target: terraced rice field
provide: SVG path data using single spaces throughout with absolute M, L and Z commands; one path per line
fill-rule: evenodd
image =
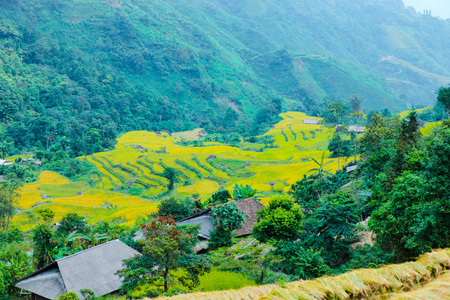
M 84 215 L 89 222 L 119 218 L 131 225 L 138 216 L 156 211 L 158 202 L 165 197 L 187 197 L 198 193 L 201 199 L 205 200 L 221 188 L 232 189 L 235 184 L 248 184 L 257 189 L 264 203 L 272 195 L 289 189 L 291 185 L 300 179 L 315 165 L 306 158 L 311 155 L 319 160 L 334 131 L 320 125 L 312 125 L 302 124 L 305 118 L 314 119 L 298 112 L 281 113 L 283 120 L 264 135 L 274 136 L 273 148 L 268 148 L 262 144 L 251 146 L 258 151 L 244 151 L 251 144 L 242 142 L 237 148 L 224 144 L 210 142 L 201 147 L 181 146 L 183 140 L 192 140 L 205 133 L 199 129 L 193 131 L 174 134 L 142 131 L 129 132 L 120 137 L 114 150 L 78 158 L 88 161 L 96 166 L 99 173 L 91 177 L 96 187 L 91 187 L 85 182 L 73 182 L 56 173 L 45 171 L 40 174 L 39 181 L 25 185 L 22 189 L 19 203 L 20 213 L 14 217 L 13 224 L 24 230 L 28 230 L 36 225 L 39 220 L 36 213 L 37 209 L 48 207 L 55 211 L 57 222 L 67 212 L 76 212 Z M 174 191 L 168 191 L 168 181 L 163 175 L 164 169 L 171 167 L 178 171 Z M 332 172 L 338 168 L 335 161 L 327 166 Z M 131 196 L 123 191 L 134 189 L 139 196 Z M 277 183 L 277 191 L 272 190 Z
M 142 131 L 129 132 L 118 138 L 118 143 L 115 150 L 107 152 L 98 153 L 85 158 L 96 166 L 101 173 L 101 178 L 97 183 L 97 187 L 107 189 L 128 185 L 143 189 L 143 195 L 152 198 L 164 197 L 169 193 L 167 189 L 168 181 L 162 174 L 167 167 L 175 168 L 178 172 L 175 190 L 170 195 L 188 196 L 194 194 L 200 194 L 200 198 L 204 200 L 221 188 L 231 189 L 236 184 L 250 184 L 264 195 L 272 193 L 272 182 L 282 182 L 287 189 L 315 165 L 306 159 L 308 155 L 319 159 L 323 151 L 327 149 L 329 139 L 334 131 L 320 125 L 312 125 L 302 124 L 305 118 L 314 119 L 298 112 L 288 112 L 281 115 L 284 119 L 265 134 L 275 137 L 274 148 L 268 148 L 261 152 L 240 150 L 244 147 L 233 147 L 218 143 L 208 143 L 202 147 L 192 147 L 182 146 L 180 142 L 184 139 L 191 139 L 201 131 L 186 132 L 182 134 L 159 133 Z M 337 170 L 337 161 L 329 165 L 331 170 Z
M 115 219 L 123 219 L 128 225 L 132 225 L 134 221 L 138 216 L 155 212 L 157 208 L 157 203 L 151 203 L 148 199 L 144 199 L 140 197 L 124 195 L 118 192 L 95 188 L 89 188 L 85 182 L 72 182 L 60 175 L 56 173 L 48 171 L 44 171 L 40 174 L 39 181 L 26 185 L 20 190 L 21 197 L 19 201 L 19 207 L 20 211 L 12 220 L 13 225 L 18 227 L 22 230 L 27 231 L 34 227 L 39 221 L 36 211 L 41 208 L 51 208 L 55 213 L 55 221 L 59 221 L 63 215 L 69 212 L 75 212 L 85 217 L 90 222 L 101 221 L 99 220 L 111 221 Z

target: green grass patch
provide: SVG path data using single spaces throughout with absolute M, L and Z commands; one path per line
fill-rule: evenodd
M 256 284 L 254 281 L 247 277 L 242 274 L 231 272 L 226 272 L 218 271 L 213 269 L 211 272 L 204 275 L 200 277 L 200 284 L 197 290 L 206 291 L 216 291 L 232 289 L 238 289 L 247 286 L 255 286 Z

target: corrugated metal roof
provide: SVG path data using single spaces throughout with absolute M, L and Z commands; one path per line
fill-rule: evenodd
M 53 264 L 49 267 L 42 270 L 38 273 L 22 280 L 16 284 L 16 287 L 29 291 L 38 295 L 49 299 L 53 299 L 66 292 L 66 290 L 60 273 L 57 264 Z
M 200 215 L 195 218 L 191 218 L 186 220 L 177 222 L 177 225 L 200 225 L 199 236 L 203 238 L 210 239 L 211 237 L 211 232 L 215 230 L 215 228 L 212 217 L 208 215 Z
M 357 170 L 357 165 L 353 165 L 355 166 L 350 166 L 346 168 L 347 173 L 349 173 L 355 170 L 356 168 Z
M 33 291 L 44 285 L 41 281 L 47 284 L 46 281 L 41 280 L 42 274 L 46 273 L 49 266 L 18 282 L 16 286 L 33 292 L 46 298 L 53 299 L 67 291 L 74 291 L 81 299 L 80 289 L 89 289 L 93 291 L 96 296 L 102 296 L 117 291 L 120 287 L 122 282 L 119 276 L 114 273 L 123 268 L 122 260 L 130 258 L 140 253 L 118 240 L 114 240 L 58 260 L 52 264 L 57 270 L 62 283 L 66 290 L 58 289 L 59 294 L 55 296 L 45 293 L 40 293 Z M 52 277 L 52 281 L 48 283 L 55 287 L 56 277 Z
M 319 121 L 318 119 L 304 119 L 303 122 L 305 124 L 311 124 L 316 125 L 320 122 Z

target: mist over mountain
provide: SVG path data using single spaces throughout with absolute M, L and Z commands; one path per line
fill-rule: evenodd
M 96 0 L 9 0 L 0 2 L 0 117 L 3 123 L 2 133 L 5 139 L 13 140 L 17 149 L 46 146 L 54 140 L 68 138 L 75 150 L 79 141 L 100 134 L 104 147 L 109 147 L 117 132 L 141 129 L 175 131 L 200 127 L 215 130 L 258 132 L 284 109 L 310 111 L 318 108 L 325 97 L 347 101 L 354 93 L 364 98 L 363 106 L 367 111 L 388 108 L 394 111 L 412 107 L 426 106 L 434 103 L 437 89 L 450 83 L 450 60 L 448 56 L 450 29 L 450 22 L 406 8 L 402 1 L 310 0 L 299 1 L 291 0 L 196 0 L 192 1 Z

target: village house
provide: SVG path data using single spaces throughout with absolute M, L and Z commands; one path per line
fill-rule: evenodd
M 114 240 L 74 254 L 60 259 L 22 279 L 16 285 L 16 287 L 31 292 L 31 300 L 49 300 L 54 299 L 67 292 L 72 291 L 76 293 L 80 299 L 84 299 L 80 292 L 83 289 L 90 289 L 97 297 L 113 293 L 118 291 L 122 283 L 121 278 L 115 273 L 124 267 L 122 260 L 141 254 L 118 240 Z
M 0 159 L 0 166 L 7 166 L 12 165 L 15 163 L 10 161 Z
M 261 210 L 265 206 L 253 198 L 248 198 L 246 199 L 238 200 L 233 202 L 245 215 L 243 226 L 239 229 L 235 231 L 234 236 L 237 237 L 244 237 L 248 236 L 252 234 L 253 226 L 257 221 L 257 211 Z M 209 240 L 211 237 L 211 232 L 215 230 L 213 219 L 210 215 L 212 208 L 207 208 L 209 209 L 204 210 L 177 222 L 177 225 L 195 225 L 199 224 L 201 227 L 198 236 L 200 240 Z
M 317 119 L 304 119 L 303 122 L 303 124 L 305 124 L 318 125 L 319 124 L 319 120 Z
M 348 132 L 355 132 L 356 134 L 360 134 L 364 133 L 365 129 L 365 127 L 363 126 L 355 125 L 351 125 L 349 126 L 348 127 Z
M 177 225 L 200 225 L 200 228 L 198 236 L 199 241 L 194 250 L 197 253 L 208 248 L 207 242 L 211 237 L 211 233 L 215 230 L 214 221 L 210 215 L 212 208 L 207 209 L 199 212 L 177 222 Z M 249 198 L 231 202 L 229 203 L 234 203 L 245 215 L 243 227 L 235 231 L 234 236 L 238 238 L 251 235 L 253 230 L 253 226 L 257 221 L 257 211 L 261 210 L 265 206 L 253 198 Z M 144 239 L 143 231 L 137 231 L 133 240 L 137 241 Z

